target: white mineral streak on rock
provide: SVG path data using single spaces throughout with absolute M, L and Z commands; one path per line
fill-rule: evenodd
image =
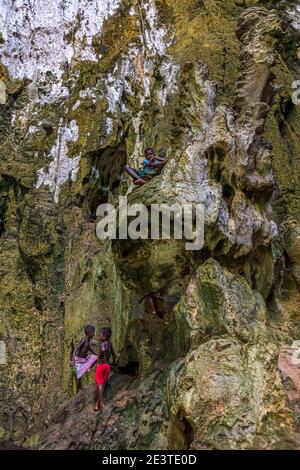
M 5 83 L 1 80 L 0 81 L 0 104 L 5 104 L 7 99 L 6 87 Z
M 113 119 L 111 118 L 107 118 L 106 121 L 106 129 L 108 134 L 112 134 L 113 132 Z
M 108 17 L 116 13 L 122 0 L 0 0 L 0 29 L 4 42 L 0 46 L 0 60 L 8 69 L 12 77 L 17 79 L 28 78 L 33 81 L 28 87 L 29 104 L 22 110 L 16 114 L 13 122 L 25 127 L 28 121 L 42 106 L 68 99 L 70 94 L 69 89 L 63 83 L 62 75 L 66 66 L 70 66 L 73 60 L 90 60 L 94 61 L 98 59 L 92 46 L 93 37 L 100 32 L 104 22 Z M 49 154 L 54 159 L 49 165 L 49 170 L 42 168 L 38 173 L 37 188 L 43 184 L 47 185 L 54 194 L 54 201 L 58 202 L 60 187 L 70 177 L 75 182 L 79 166 L 80 156 L 71 159 L 67 158 L 68 150 L 67 144 L 72 140 L 76 141 L 78 137 L 78 131 L 75 121 L 68 126 L 62 125 L 63 119 L 59 128 L 57 142 Z M 95 103 L 94 89 L 87 89 L 80 92 L 79 98 L 91 97 Z M 80 104 L 79 99 L 72 109 L 75 110 Z M 29 126 L 29 133 L 34 133 L 33 128 Z M 65 112 L 69 109 L 66 105 Z
M 38 131 L 38 127 L 34 125 L 30 125 L 32 126 L 29 126 L 28 130 L 28 134 L 33 135 Z
M 148 0 L 142 2 L 142 6 L 146 14 L 146 20 L 148 24 L 148 28 L 144 30 L 146 44 L 149 51 L 152 51 L 156 54 L 163 56 L 165 53 L 167 45 L 165 40 L 166 34 L 166 29 L 159 25 L 156 5 L 154 0 Z
M 151 95 L 151 78 L 153 74 L 154 66 L 153 60 L 151 60 L 144 58 L 143 63 L 142 73 L 140 78 L 143 84 L 143 92 L 140 96 L 140 101 L 142 107 L 145 103 L 145 99 L 150 97 Z
M 81 99 L 88 98 L 92 98 L 93 103 L 95 103 L 96 99 L 96 89 L 94 88 L 88 88 L 84 89 L 79 92 L 79 96 Z
M 164 84 L 162 88 L 158 91 L 158 95 L 159 101 L 161 106 L 165 106 L 168 95 L 174 94 L 178 91 L 177 80 L 177 74 L 180 68 L 172 62 L 171 59 L 166 58 L 160 68 L 160 73 L 164 80 Z
M 288 13 L 292 19 L 292 26 L 296 29 L 300 30 L 300 2 L 299 2 L 293 7 L 295 8 L 290 8 L 288 9 Z
M 154 60 L 158 58 L 161 60 L 160 73 L 164 81 L 160 90 L 158 90 L 158 97 L 160 103 L 163 107 L 166 103 L 167 96 L 172 93 L 176 93 L 178 90 L 176 82 L 176 78 L 179 67 L 173 63 L 172 59 L 166 52 L 172 41 L 168 36 L 166 28 L 160 24 L 158 15 L 156 5 L 154 0 L 148 0 L 141 3 L 146 15 L 146 21 L 144 35 L 146 50 L 144 52 L 146 56 L 151 58 L 152 60 L 145 61 L 145 71 L 144 75 L 145 91 L 145 96 L 150 96 L 150 79 L 153 73 L 154 67 Z
M 90 98 L 91 98 L 92 102 L 95 103 L 96 103 L 96 88 L 87 88 L 79 91 L 79 99 L 75 103 L 72 108 L 73 112 L 74 111 L 79 107 L 81 103 L 81 99 Z
M 6 345 L 4 341 L 2 340 L 0 340 L 0 365 L 5 365 L 7 363 L 6 350 Z
M 127 57 L 123 57 L 121 66 L 117 64 L 111 77 L 109 76 L 106 82 L 107 91 L 108 109 L 111 118 L 118 108 L 121 112 L 128 112 L 122 98 L 127 93 L 133 95 L 133 89 L 138 89 L 141 109 L 143 109 L 145 103 L 151 96 L 153 77 L 155 69 L 159 70 L 163 80 L 158 90 L 156 90 L 158 101 L 161 106 L 165 106 L 167 99 L 169 95 L 178 91 L 176 80 L 179 67 L 173 63 L 172 58 L 165 52 L 172 41 L 169 36 L 167 30 L 161 23 L 158 16 L 156 5 L 154 0 L 142 0 L 138 8 L 131 7 L 130 11 L 130 15 L 136 15 L 139 21 L 140 27 L 141 48 L 136 47 L 132 47 L 126 56 Z M 134 128 L 137 130 L 135 147 L 130 159 L 134 163 L 141 159 L 143 148 L 139 133 L 142 120 L 142 112 L 139 111 L 137 115 L 133 116 Z M 107 127 L 111 130 L 111 126 Z
M 76 142 L 78 139 L 78 128 L 75 120 L 71 121 L 68 126 L 63 124 L 62 118 L 60 124 L 58 131 L 56 143 L 52 148 L 49 156 L 53 159 L 48 167 L 43 168 L 38 171 L 38 177 L 36 185 L 36 189 L 42 185 L 49 186 L 49 190 L 54 194 L 54 201 L 58 204 L 61 187 L 70 177 L 73 182 L 77 180 L 76 179 L 79 168 L 80 156 L 78 156 L 72 159 L 68 158 L 68 142 Z
M 159 68 L 161 75 L 164 80 L 158 92 L 158 98 L 161 105 L 165 106 L 168 95 L 177 91 L 176 76 L 179 69 L 172 61 L 171 57 L 166 54 L 166 50 L 171 42 L 168 38 L 166 28 L 159 24 L 159 20 L 156 7 L 154 0 L 145 0 L 140 3 L 140 8 L 131 7 L 129 14 L 132 16 L 136 15 L 143 24 L 140 31 L 141 41 L 143 45 L 141 49 L 136 46 L 131 47 L 127 54 L 123 56 L 121 61 L 117 63 L 113 72 L 107 76 L 106 83 L 109 118 L 113 118 L 116 111 L 127 112 L 126 107 L 122 98 L 125 94 L 134 95 L 133 89 L 137 88 L 140 90 L 139 94 L 140 104 L 143 108 L 146 99 L 151 97 L 151 82 L 155 67 Z M 145 20 L 141 18 L 140 9 L 144 10 Z M 111 133 L 111 120 L 108 128 Z
M 123 97 L 125 95 L 133 95 L 132 84 L 136 82 L 136 70 L 135 65 L 138 52 L 138 48 L 130 48 L 127 55 L 122 57 L 122 60 L 115 65 L 113 72 L 108 74 L 105 81 L 107 102 L 108 108 L 107 107 L 108 116 L 106 121 L 108 134 L 113 133 L 113 117 L 118 110 L 121 112 L 127 112 Z
M 92 168 L 91 177 L 96 180 L 98 180 L 100 175 L 99 169 L 97 169 L 97 168 L 93 166 Z
M 107 94 L 108 108 L 108 112 L 112 114 L 116 111 L 116 107 L 120 102 L 121 97 L 124 85 L 124 83 L 122 79 L 122 71 L 120 79 L 116 78 L 115 82 L 114 74 L 110 74 L 108 77 L 107 82 Z
M 117 12 L 121 0 L 4 0 L 0 0 L 0 28 L 5 43 L 0 48 L 0 59 L 8 68 L 13 78 L 29 78 L 33 80 L 37 80 L 48 72 L 50 72 L 59 79 L 63 73 L 62 64 L 70 64 L 73 58 L 80 60 L 98 60 L 92 48 L 92 40 L 94 35 L 100 32 L 105 19 Z M 72 42 L 66 35 L 73 31 Z
M 133 118 L 133 128 L 136 136 L 135 145 L 133 151 L 131 155 L 130 160 L 132 163 L 133 167 L 138 168 L 141 166 L 143 158 L 143 141 L 142 141 L 140 133 L 142 121 L 143 111 L 139 111 L 137 115 Z M 127 196 L 131 192 L 134 186 L 133 187 L 133 183 L 131 180 L 131 185 L 129 186 L 127 192 Z
M 60 100 L 64 100 L 69 98 L 69 89 L 62 84 L 62 80 L 61 79 L 53 83 L 47 83 L 43 88 L 39 88 L 39 92 L 38 96 L 35 101 L 36 104 L 43 105 L 54 103 Z
M 75 104 L 74 105 L 73 104 L 72 111 L 74 111 L 79 107 L 81 103 L 80 100 L 77 100 Z
M 131 6 L 129 12 L 130 16 L 134 16 L 135 14 L 135 10 L 134 6 Z
M 141 164 L 141 160 L 143 155 L 143 144 L 140 135 L 140 129 L 142 121 L 142 116 L 143 112 L 141 110 L 133 120 L 133 125 L 136 136 L 136 139 L 132 157 L 133 162 L 138 166 Z

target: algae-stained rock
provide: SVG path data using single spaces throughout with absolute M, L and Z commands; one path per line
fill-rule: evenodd
M 43 447 L 76 448 L 268 448 L 292 446 L 297 427 L 290 413 L 296 414 L 293 395 L 291 412 L 287 407 L 283 390 L 290 399 L 288 373 L 283 374 L 284 389 L 276 372 L 277 350 L 299 336 L 299 108 L 291 98 L 293 82 L 299 79 L 299 10 L 296 2 L 266 2 L 231 0 L 127 0 L 39 1 L 33 5 L 0 0 L 0 233 L 0 343 L 5 345 L 5 360 L 0 358 L 1 404 L 0 437 L 36 445 L 45 423 L 52 423 L 42 439 Z M 204 247 L 196 252 L 187 252 L 184 240 L 126 240 L 100 243 L 95 234 L 95 208 L 104 201 L 117 205 L 118 195 L 128 196 L 128 203 L 202 203 L 205 209 Z M 67 403 L 73 392 L 69 360 L 71 348 L 80 338 L 86 323 L 113 326 L 113 341 L 123 373 L 132 369 L 137 376 L 131 389 L 126 378 L 111 379 L 118 396 L 108 394 L 108 406 L 103 419 L 91 413 L 91 388 Z M 135 190 L 121 170 L 125 163 L 138 168 L 149 145 L 168 158 L 162 173 L 142 187 Z M 145 294 L 158 291 L 176 301 L 157 304 L 158 316 L 153 319 L 146 300 L 139 303 Z M 51 419 L 59 403 L 61 407 L 54 425 Z M 71 415 L 81 416 L 77 426 Z
M 143 319 L 131 323 L 127 340 L 136 347 L 142 373 L 133 380 L 130 387 L 121 387 L 111 399 L 109 389 L 120 380 L 129 380 L 124 375 L 114 375 L 106 397 L 106 407 L 95 432 L 95 417 L 88 430 L 84 424 L 85 434 L 79 433 L 70 410 L 76 407 L 76 421 L 86 420 L 92 409 L 92 392 L 83 400 L 79 397 L 62 406 L 44 434 L 41 448 L 78 448 L 111 449 L 129 448 L 176 449 L 254 449 L 298 448 L 299 440 L 296 417 L 288 404 L 296 399 L 289 391 L 287 396 L 277 367 L 278 349 L 271 339 L 266 326 L 266 308 L 261 296 L 253 292 L 243 277 L 231 273 L 214 260 L 210 259 L 197 270 L 186 292 L 174 309 L 177 325 L 171 346 L 182 358 L 174 361 L 168 366 L 164 365 L 160 371 L 153 372 L 151 367 L 146 370 L 143 356 L 151 346 L 151 340 L 146 338 L 147 324 Z M 294 378 L 296 373 L 286 367 L 281 353 L 279 367 L 286 383 L 286 376 Z M 155 334 L 155 323 L 152 319 L 152 334 Z M 76 405 L 77 400 L 82 402 L 81 406 Z
M 299 417 L 300 411 L 299 390 L 300 392 L 300 347 L 299 349 L 300 344 L 299 341 L 295 341 L 292 346 L 283 346 L 280 351 L 278 361 L 278 368 L 281 374 L 285 389 L 288 400 L 296 415 Z
M 151 448 L 161 450 L 168 449 L 168 411 L 164 401 L 165 379 L 165 373 L 155 373 L 148 377 L 138 389 L 134 380 L 131 376 L 114 374 L 111 378 L 105 393 L 106 405 L 103 413 L 98 414 L 93 411 L 93 401 L 95 389 L 92 385 L 72 399 L 64 403 L 57 411 L 44 434 L 40 443 L 40 448 L 44 450 L 79 449 L 108 450 L 137 449 Z
M 174 447 L 180 447 L 184 435 L 189 436 L 190 449 L 214 449 L 297 448 L 296 424 L 285 397 L 277 367 L 277 348 L 263 341 L 255 345 L 244 345 L 226 335 L 220 338 L 210 340 L 200 346 L 172 366 L 168 381 L 167 390 L 168 402 L 172 418 L 171 433 Z M 185 425 L 182 430 L 178 425 L 179 421 Z
M 220 336 L 224 334 L 229 334 L 245 343 L 258 341 L 262 334 L 266 333 L 266 310 L 263 300 L 259 294 L 253 292 L 245 279 L 238 275 L 232 274 L 224 268 L 222 268 L 216 260 L 210 259 L 201 265 L 192 278 L 185 294 L 175 308 L 175 318 L 184 332 L 182 336 L 191 338 L 193 347 L 213 336 Z

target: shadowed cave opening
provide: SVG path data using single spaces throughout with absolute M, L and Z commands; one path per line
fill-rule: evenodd
M 215 180 L 220 181 L 224 167 L 223 168 L 223 164 L 227 151 L 222 148 L 217 147 L 209 149 L 206 153 L 206 157 L 210 163 L 210 177 Z
M 184 434 L 185 439 L 187 447 L 188 450 L 194 439 L 194 431 L 192 426 L 188 420 L 184 417 L 182 417 L 183 434 Z
M 210 179 L 215 180 L 219 182 L 224 186 L 228 185 L 229 176 L 227 171 L 226 164 L 226 160 L 229 153 L 231 149 L 229 145 L 225 142 L 210 146 L 204 153 L 204 157 L 207 159 L 209 166 L 209 175 Z M 224 190 L 226 191 L 230 191 L 230 186 Z M 230 193 L 229 197 L 232 195 Z
M 229 209 L 230 208 L 235 194 L 235 190 L 228 184 L 225 184 L 223 187 L 223 196 L 228 205 Z
M 92 195 L 90 199 L 89 208 L 89 219 L 92 220 L 96 220 L 96 215 L 97 209 L 99 205 L 104 204 L 108 202 L 108 196 L 109 192 L 108 188 L 98 188 Z
M 182 450 L 189 450 L 193 441 L 195 437 L 194 428 L 189 419 L 185 415 L 182 410 L 179 410 L 176 416 L 173 418 L 172 422 L 170 439 L 171 449 Z
M 129 376 L 137 378 L 139 374 L 139 362 L 137 361 L 130 361 L 124 366 L 119 366 L 118 368 L 118 372 L 122 374 L 129 375 Z
M 271 72 L 270 73 L 269 77 L 262 94 L 261 101 L 269 106 L 273 104 L 274 97 L 276 93 L 276 88 L 274 83 L 276 78 L 275 74 Z
M 110 194 L 114 194 L 116 190 L 120 185 L 123 172 L 123 168 L 126 163 L 126 151 L 125 144 L 121 144 L 116 147 L 109 147 L 92 152 L 89 156 L 90 164 L 90 171 L 88 177 L 84 180 L 84 184 L 87 185 L 87 196 L 89 216 L 90 220 L 95 220 L 97 208 L 100 205 L 108 202 Z
M 120 354 L 118 362 L 118 373 L 131 376 L 132 377 L 138 378 L 139 376 L 140 368 L 140 364 L 138 354 L 136 350 L 132 345 L 128 345 Z

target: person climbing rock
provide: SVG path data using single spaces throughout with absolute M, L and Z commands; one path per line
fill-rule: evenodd
M 139 302 L 140 304 L 144 300 L 146 299 L 150 306 L 152 315 L 155 316 L 160 316 L 157 307 L 157 301 L 161 301 L 165 304 L 163 308 L 167 311 L 171 310 L 169 306 L 171 305 L 171 309 L 178 301 L 178 297 L 174 296 L 172 296 L 162 295 L 160 291 L 156 291 L 158 292 L 153 292 L 145 295 Z
M 110 373 L 111 367 L 109 362 L 111 354 L 113 358 L 113 362 L 112 367 L 115 367 L 116 363 L 116 358 L 110 338 L 112 333 L 110 328 L 103 328 L 100 333 L 100 346 L 98 360 L 95 377 L 96 382 L 97 386 L 97 396 L 96 401 L 94 407 L 94 412 L 102 411 L 103 405 L 103 396 L 105 385 L 108 379 Z
M 143 162 L 143 168 L 140 170 L 136 170 L 129 166 L 130 165 L 125 165 L 124 170 L 131 176 L 134 181 L 134 184 L 140 186 L 146 183 L 144 178 L 153 177 L 158 174 L 166 163 L 166 159 L 156 156 L 153 148 L 147 148 L 145 151 L 145 158 Z
M 93 325 L 87 325 L 84 331 L 85 335 L 74 349 L 71 360 L 71 366 L 75 367 L 76 373 L 76 393 L 80 392 L 81 386 L 81 379 L 83 375 L 89 371 L 97 360 L 98 356 L 93 350 L 90 345 L 90 340 L 94 337 L 95 329 Z

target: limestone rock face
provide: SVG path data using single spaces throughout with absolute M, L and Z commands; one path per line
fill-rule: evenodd
M 184 362 L 178 362 L 171 368 L 167 390 L 170 401 L 170 409 L 173 417 L 175 441 L 177 428 L 176 421 L 186 419 L 193 432 L 192 437 L 191 448 L 198 449 L 218 449 L 287 448 L 297 446 L 297 436 L 292 435 L 291 430 L 295 424 L 291 413 L 286 403 L 279 374 L 277 370 L 277 352 L 275 348 L 265 343 L 258 345 L 242 345 L 236 342 L 230 337 L 223 336 L 222 338 L 209 340 L 187 355 Z
M 0 438 L 40 448 L 145 449 L 190 449 L 299 448 L 298 375 L 287 351 L 299 337 L 299 252 L 299 157 L 300 109 L 292 95 L 299 74 L 300 2 L 217 0 L 133 0 L 22 2 L 0 0 L 0 370 L 1 401 Z M 204 211 L 204 238 L 201 250 L 186 251 L 185 240 L 126 240 L 100 241 L 96 236 L 96 207 L 107 201 L 117 208 L 119 196 L 127 196 L 128 204 L 202 204 Z M 113 327 L 113 343 L 119 358 L 119 373 L 114 373 L 106 395 L 106 408 L 102 416 L 92 414 L 92 375 L 85 379 L 86 390 L 72 399 L 73 378 L 69 366 L 70 353 L 88 323 Z M 142 163 L 144 150 L 151 145 L 168 160 L 161 173 L 138 189 L 122 171 L 126 163 L 136 168 Z M 153 316 L 145 295 L 160 291 L 157 316 Z
M 185 294 L 175 308 L 176 321 L 184 327 L 187 336 L 191 338 L 192 342 L 195 346 L 211 336 L 229 334 L 237 338 L 244 343 L 253 343 L 257 341 L 265 330 L 267 315 L 262 297 L 256 292 L 251 289 L 243 277 L 233 274 L 222 268 L 215 260 L 210 259 L 197 270 L 190 283 Z

